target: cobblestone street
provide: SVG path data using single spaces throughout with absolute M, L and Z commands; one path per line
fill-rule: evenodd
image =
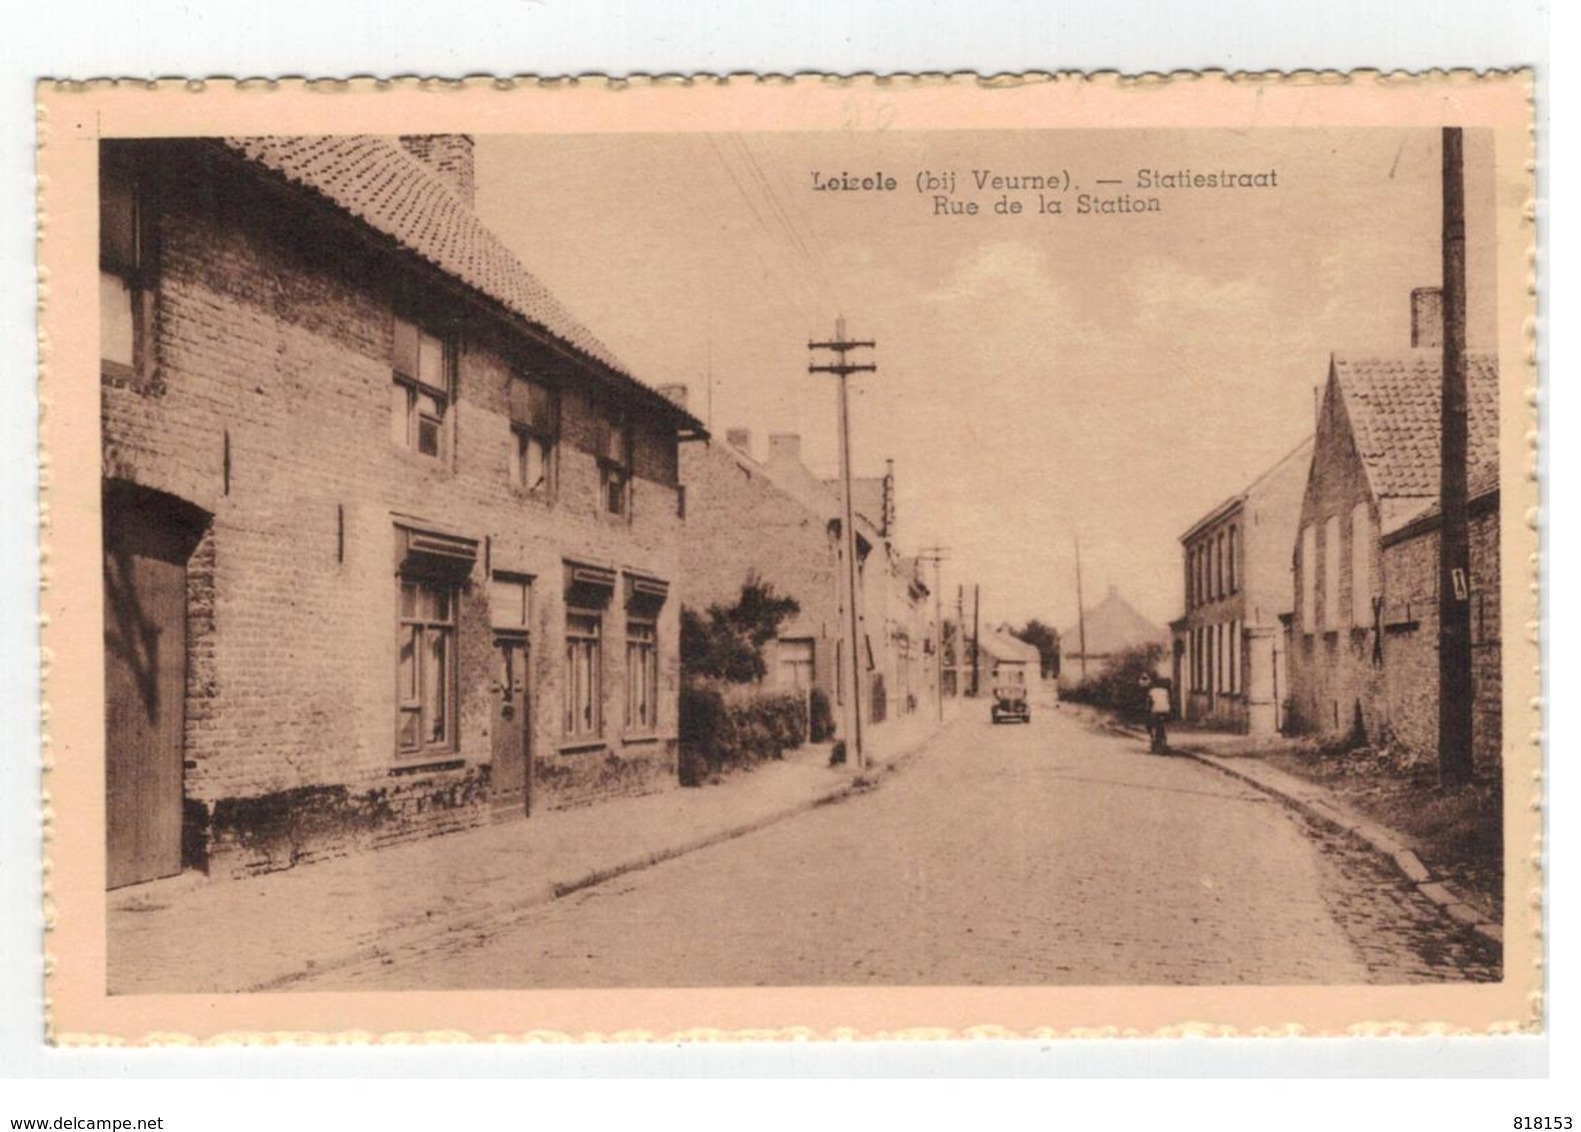
M 1300 816 L 1251 787 L 1185 757 L 1151 757 L 1137 740 L 1093 730 L 1040 701 L 1030 726 L 990 726 L 986 706 L 950 728 L 872 790 L 747 836 L 599 885 L 484 927 L 475 926 L 297 983 L 299 989 L 740 985 L 1389 983 L 1498 978 L 1497 957 L 1491 947 L 1449 920 L 1367 849 Z

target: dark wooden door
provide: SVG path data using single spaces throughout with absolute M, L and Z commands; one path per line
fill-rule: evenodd
M 527 675 L 529 651 L 527 639 L 517 636 L 498 636 L 495 641 L 493 745 L 492 794 L 495 810 L 522 813 L 531 812 L 531 775 L 529 754 L 530 706 Z
M 179 873 L 182 866 L 181 836 L 183 787 L 187 561 L 194 541 L 191 529 L 160 514 L 158 510 L 115 507 L 107 497 L 104 559 L 106 716 L 107 880 L 111 888 Z

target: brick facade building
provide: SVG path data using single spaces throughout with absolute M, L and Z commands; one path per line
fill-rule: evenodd
M 472 214 L 470 139 L 343 137 L 107 142 L 101 148 L 101 297 L 109 870 L 112 887 L 196 867 L 224 874 L 259 871 L 534 810 L 666 787 L 675 781 L 679 540 L 677 439 L 701 425 L 631 376 Z
M 768 456 L 762 463 L 752 457 L 750 432 L 733 428 L 725 441 L 682 446 L 681 475 L 686 494 L 686 535 L 681 573 L 684 605 L 690 609 L 734 602 L 748 577 L 756 577 L 801 604 L 800 613 L 783 626 L 767 657 L 770 686 L 799 690 L 821 687 L 838 710 L 846 695 L 844 574 L 840 498 L 801 462 L 800 436 L 787 433 L 770 435 Z M 937 689 L 936 636 L 930 592 L 916 560 L 902 556 L 890 537 L 894 515 L 892 471 L 884 477 L 858 481 L 855 503 L 863 683 L 860 693 L 864 723 L 877 724 L 932 703 Z
M 1254 481 L 1199 520 L 1181 536 L 1186 612 L 1171 625 L 1174 639 L 1170 672 L 1178 710 L 1187 720 L 1207 722 L 1245 733 L 1272 735 L 1282 726 L 1281 700 L 1288 691 L 1289 675 L 1280 615 L 1289 610 L 1289 550 L 1296 531 L 1313 450 L 1313 439 L 1308 438 Z
M 1398 741 L 1427 752 L 1436 750 L 1437 682 L 1437 628 L 1436 501 L 1439 489 L 1439 431 L 1442 357 L 1436 333 L 1419 325 L 1413 331 L 1414 349 L 1400 354 L 1362 357 L 1336 356 L 1331 360 L 1293 554 L 1290 721 L 1292 730 L 1374 743 Z M 1479 761 L 1496 760 L 1500 742 L 1498 629 L 1497 360 L 1490 354 L 1469 353 L 1468 357 L 1469 465 L 1472 469 L 1472 557 L 1468 599 L 1472 602 L 1476 748 Z M 1417 294 L 1418 314 L 1428 306 Z

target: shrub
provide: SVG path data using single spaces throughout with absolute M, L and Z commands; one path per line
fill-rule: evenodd
M 1128 647 L 1110 657 L 1100 672 L 1077 684 L 1064 698 L 1119 713 L 1122 717 L 1134 720 L 1145 719 L 1147 712 L 1147 685 L 1154 677 L 1166 651 L 1161 644 L 1152 643 Z
M 718 772 L 722 762 L 720 744 L 725 727 L 726 713 L 724 698 L 720 691 L 713 687 L 688 683 L 681 687 L 679 700 L 680 780 L 683 785 L 696 786 L 709 776 Z
M 801 746 L 807 739 L 807 720 L 802 698 L 798 693 L 757 693 L 693 683 L 683 686 L 680 699 L 680 778 L 683 785 L 696 785 L 730 767 L 745 767 L 767 759 L 780 759 L 785 751 Z
M 688 608 L 682 610 L 680 652 L 683 671 L 687 677 L 743 684 L 759 682 L 767 672 L 762 649 L 776 636 L 782 623 L 800 611 L 795 598 L 778 596 L 772 586 L 749 575 L 734 606 L 713 605 L 703 612 Z

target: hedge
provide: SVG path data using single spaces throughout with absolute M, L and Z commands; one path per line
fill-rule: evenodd
M 709 684 L 687 684 L 682 687 L 680 698 L 680 776 L 683 785 L 696 785 L 728 768 L 746 767 L 768 759 L 782 758 L 785 751 L 801 746 L 807 739 L 807 708 L 800 693 L 766 693 L 758 691 L 725 690 Z

